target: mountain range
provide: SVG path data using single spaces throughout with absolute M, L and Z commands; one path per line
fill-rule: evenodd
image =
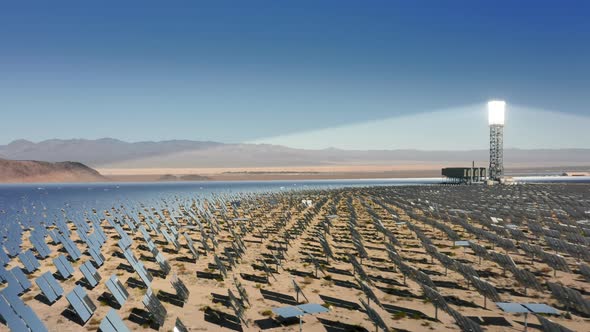
M 93 140 L 79 139 L 54 139 L 42 141 L 37 143 L 25 140 L 17 140 L 5 145 L 0 145 L 0 158 L 16 160 L 41 160 L 49 162 L 76 161 L 95 168 L 157 168 L 276 167 L 339 165 L 371 165 L 436 164 L 463 165 L 472 161 L 485 162 L 488 157 L 488 150 L 454 151 L 389 150 L 354 150 L 324 149 L 320 150 L 296 149 L 278 145 L 260 144 L 230 144 L 207 141 L 173 140 L 156 142 L 136 142 L 132 143 L 110 138 Z M 505 160 L 507 164 L 526 166 L 557 166 L 590 165 L 590 149 L 541 149 L 533 150 L 505 149 Z

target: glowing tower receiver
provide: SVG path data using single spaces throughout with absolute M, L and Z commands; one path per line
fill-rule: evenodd
M 505 119 L 505 101 L 500 101 L 494 100 L 487 103 L 489 117 L 490 135 L 490 154 L 489 177 L 493 180 L 498 180 L 504 175 L 503 156 L 503 131 Z

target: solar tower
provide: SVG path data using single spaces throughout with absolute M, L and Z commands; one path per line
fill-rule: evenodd
M 503 159 L 503 133 L 505 118 L 505 101 L 494 100 L 487 103 L 488 108 L 490 132 L 490 153 L 489 176 L 491 180 L 498 180 L 502 177 L 504 172 Z

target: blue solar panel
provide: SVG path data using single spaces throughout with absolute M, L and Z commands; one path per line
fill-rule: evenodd
M 4 246 L 7 251 L 9 256 L 13 257 L 18 255 L 21 251 L 20 247 L 21 241 L 20 236 L 20 232 L 19 232 L 15 234 L 8 234 L 7 238 L 7 242 L 4 243 Z
M 63 278 L 66 279 L 72 276 L 74 272 L 74 270 L 72 266 L 65 256 L 61 255 L 57 257 L 53 260 L 54 264 Z
M 60 236 L 59 235 L 56 230 L 50 230 L 48 233 L 50 236 L 52 240 L 55 244 L 60 244 L 61 242 Z
M 187 233 L 183 233 L 183 235 L 187 241 L 187 244 L 191 253 L 192 254 L 194 259 L 198 259 L 199 258 L 199 254 L 195 247 L 194 248 L 194 243 L 192 239 Z
M 559 312 L 554 308 L 550 306 L 545 304 L 529 303 L 523 303 L 522 305 L 529 309 L 530 311 L 534 313 L 545 314 L 559 315 Z
M 29 330 L 25 323 L 16 313 L 12 308 L 1 292 L 0 294 L 0 314 L 6 323 L 6 324 L 11 331 L 24 331 Z
M 124 323 L 115 310 L 111 308 L 110 310 L 100 324 L 99 328 L 101 332 L 126 332 L 130 330 L 124 325 Z
M 146 287 L 150 287 L 151 283 L 153 279 L 153 276 L 147 271 L 142 263 L 138 262 L 134 267 L 136 271 L 146 286 Z
M 56 225 L 61 233 L 68 237 L 70 236 L 70 231 L 68 226 L 64 221 L 60 219 L 61 220 L 57 220 Z M 64 239 L 62 238 L 64 237 L 60 238 L 60 242 Z
M 0 281 L 3 283 L 8 281 L 7 278 L 8 271 L 2 266 L 0 266 Z
M 39 262 L 34 254 L 32 250 L 29 249 L 25 251 L 26 258 L 27 257 L 33 266 L 37 269 L 41 266 Z
M 45 242 L 43 237 L 39 236 L 31 236 L 30 238 L 30 242 L 32 243 L 34 248 L 39 254 L 42 258 L 46 258 L 51 254 L 51 250 L 50 249 Z
M 528 313 L 530 312 L 527 308 L 522 305 L 518 303 L 509 303 L 497 302 L 496 304 L 499 308 L 505 312 L 512 313 Z
M 94 267 L 91 262 L 88 261 L 86 262 L 80 266 L 80 270 L 82 273 L 85 279 L 87 280 L 91 287 L 96 287 L 101 279 L 101 278 L 97 271 Z
M 101 252 L 94 247 L 89 247 L 89 252 L 92 258 L 97 264 L 98 266 L 102 266 L 104 263 L 105 259 Z
M 102 244 L 97 237 L 96 233 L 94 233 L 89 236 L 88 237 L 86 241 L 85 241 L 88 246 L 91 247 L 99 249 L 102 247 Z
M 307 314 L 311 314 L 327 312 L 330 310 L 319 304 L 309 303 L 305 304 L 299 305 L 297 307 L 301 310 L 305 312 Z
M 10 258 L 6 253 L 3 246 L 0 246 L 0 263 L 2 266 L 6 266 L 10 261 Z
M 125 249 L 123 252 L 124 256 L 132 267 L 135 267 L 138 263 L 139 262 L 137 259 L 129 249 Z
M 25 270 L 29 273 L 32 273 L 37 270 L 40 266 L 40 265 L 36 258 L 30 249 L 20 253 L 18 256 L 19 259 L 24 266 Z
M 18 315 L 28 328 L 28 330 L 36 332 L 44 332 L 48 331 L 42 322 L 32 309 L 26 305 L 24 303 L 14 292 L 4 290 L 2 293 L 2 295 L 7 301 L 16 314 Z
M 66 295 L 67 300 L 73 308 L 76 313 L 85 324 L 93 314 L 97 307 L 91 302 L 86 293 L 78 284 L 72 291 Z
M 115 298 L 117 302 L 120 306 L 124 305 L 129 296 L 129 295 L 125 288 L 124 287 L 115 275 L 113 275 L 107 280 L 106 285 L 109 290 Z
M 78 228 L 77 227 L 76 231 L 78 235 L 82 241 L 87 242 L 88 238 L 88 237 L 84 230 L 82 230 L 77 224 Z
M 298 317 L 304 315 L 304 314 L 301 310 L 296 307 L 292 306 L 287 306 L 289 307 L 275 308 L 271 310 L 275 313 L 275 314 L 284 318 L 291 318 Z
M 47 272 L 38 277 L 35 281 L 36 283 L 42 291 L 45 296 L 49 301 L 51 303 L 55 302 L 63 293 L 63 289 L 55 279 L 51 273 L 52 272 Z
M 79 260 L 82 254 L 74 242 L 68 237 L 61 235 L 60 234 L 60 238 L 63 245 L 67 252 L 73 260 Z
M 21 293 L 30 289 L 32 285 L 20 268 L 16 267 L 8 271 L 9 274 L 13 276 L 14 280 L 18 283 L 15 286 L 19 287 L 22 291 L 18 293 Z M 12 281 L 8 280 L 9 286 L 11 286 L 11 282 Z

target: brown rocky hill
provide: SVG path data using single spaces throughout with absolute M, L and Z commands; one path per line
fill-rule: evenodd
M 41 182 L 89 182 L 104 181 L 108 180 L 95 170 L 81 163 L 75 162 L 55 162 L 55 163 L 39 161 L 25 160 L 12 160 L 0 159 L 0 183 Z

